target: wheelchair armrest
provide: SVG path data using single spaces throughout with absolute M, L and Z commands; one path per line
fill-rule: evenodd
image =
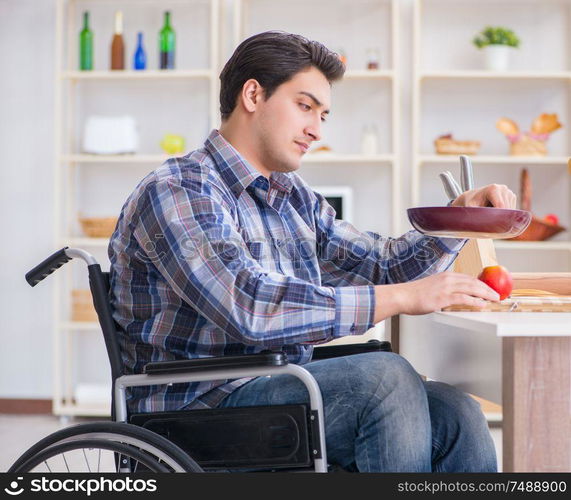
M 287 355 L 283 352 L 262 352 L 257 354 L 214 357 L 148 363 L 143 369 L 143 373 L 150 375 L 184 373 L 189 373 L 215 369 L 244 368 L 283 366 L 288 364 Z
M 392 352 L 391 344 L 387 341 L 381 341 L 374 339 L 372 339 L 365 343 L 341 345 L 325 346 L 322 347 L 316 346 L 313 351 L 312 360 L 318 360 L 350 355 L 363 353 L 367 352 L 382 351 Z

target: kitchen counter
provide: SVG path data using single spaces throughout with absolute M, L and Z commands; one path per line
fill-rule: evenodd
M 391 319 L 390 334 L 394 350 L 402 355 L 424 376 L 454 385 L 467 392 L 503 405 L 503 470 L 507 472 L 540 471 L 563 472 L 571 471 L 571 313 L 512 312 L 437 312 L 421 316 L 402 315 Z

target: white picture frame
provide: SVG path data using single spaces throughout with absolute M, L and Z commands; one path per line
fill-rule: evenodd
M 336 210 L 337 212 L 339 204 L 343 212 L 337 216 L 347 222 L 353 223 L 353 189 L 349 186 L 311 186 L 314 191 L 323 195 Z

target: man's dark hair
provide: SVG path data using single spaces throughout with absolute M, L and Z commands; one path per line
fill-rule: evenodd
M 331 83 L 342 78 L 346 68 L 337 54 L 318 42 L 310 40 L 300 35 L 279 31 L 266 31 L 252 36 L 241 42 L 227 62 L 220 75 L 221 86 L 220 93 L 220 108 L 222 119 L 227 119 L 235 108 L 238 96 L 245 82 L 250 79 L 254 79 L 258 81 L 264 90 L 264 98 L 268 100 L 278 87 L 292 78 L 299 72 L 314 67 L 321 71 L 327 80 Z

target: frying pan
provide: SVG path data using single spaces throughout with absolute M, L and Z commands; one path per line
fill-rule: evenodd
M 483 238 L 502 239 L 515 237 L 522 233 L 530 223 L 532 217 L 530 211 L 489 207 L 454 207 L 440 206 L 436 207 L 417 207 L 408 209 L 407 214 L 410 222 L 415 229 L 426 235 L 441 237 L 468 238 Z

